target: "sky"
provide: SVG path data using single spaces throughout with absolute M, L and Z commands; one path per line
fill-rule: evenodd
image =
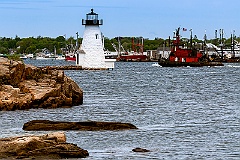
M 173 33 L 178 27 L 187 29 L 187 31 L 181 33 L 182 37 L 190 38 L 190 29 L 192 29 L 192 34 L 197 36 L 198 39 L 203 39 L 205 32 L 208 39 L 214 39 L 216 30 L 224 29 L 224 37 L 230 38 L 232 33 L 239 37 L 240 35 L 240 0 L 141 0 L 57 0 L 0 0 L 0 37 L 10 37 L 14 38 L 17 36 L 21 38 L 34 37 L 42 36 L 55 38 L 64 35 L 68 38 L 72 36 L 76 38 L 76 32 L 78 32 L 80 37 L 83 37 L 84 27 L 81 20 L 86 18 L 86 14 L 93 8 L 95 12 L 99 14 L 99 19 L 103 19 L 103 24 L 100 28 L 105 37 L 112 38 L 120 36 L 125 37 L 142 37 L 151 39 L 158 38 L 164 38 L 173 37 Z

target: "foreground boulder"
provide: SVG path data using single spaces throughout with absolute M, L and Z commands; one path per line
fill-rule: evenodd
M 30 131 L 40 131 L 59 130 L 81 130 L 88 131 L 107 130 L 118 130 L 133 129 L 137 129 L 137 127 L 129 123 L 111 122 L 97 122 L 93 121 L 81 122 L 61 122 L 57 121 L 41 120 L 34 120 L 24 124 L 23 129 L 23 130 Z
M 60 70 L 53 70 L 48 67 L 43 68 L 37 67 L 30 65 L 25 64 L 21 61 L 14 61 L 4 58 L 0 57 L 0 111 L 3 110 L 10 111 L 17 110 L 21 110 L 33 108 L 52 108 L 67 107 L 71 107 L 75 105 L 79 105 L 83 103 L 83 92 L 81 88 L 72 80 L 68 77 L 64 75 L 64 71 Z
M 88 156 L 89 154 L 87 150 L 84 150 L 78 147 L 77 145 L 69 143 L 66 143 L 66 137 L 64 133 L 60 132 L 38 136 L 24 136 L 20 137 L 4 138 L 0 139 L 0 159 L 21 159 L 25 158 L 34 159 L 51 159 L 72 158 L 84 158 Z

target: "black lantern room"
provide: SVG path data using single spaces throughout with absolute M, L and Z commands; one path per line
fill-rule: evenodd
M 101 19 L 102 20 L 98 20 L 98 14 L 93 12 L 93 9 L 91 9 L 91 13 L 86 14 L 86 20 L 84 19 L 82 19 L 82 25 L 103 25 L 103 20 Z

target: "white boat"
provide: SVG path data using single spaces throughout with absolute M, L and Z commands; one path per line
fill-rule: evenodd
M 34 56 L 33 54 L 27 54 L 26 57 L 31 59 L 35 57 Z
M 22 54 L 20 56 L 21 59 L 27 59 L 28 57 L 26 55 Z
M 105 52 L 104 50 L 105 59 L 116 59 L 118 57 L 118 53 L 117 52 L 113 52 L 106 50 Z

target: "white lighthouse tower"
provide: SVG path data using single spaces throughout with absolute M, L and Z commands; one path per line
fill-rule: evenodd
M 100 30 L 99 25 L 103 25 L 103 20 L 98 20 L 98 14 L 94 13 L 92 8 L 90 13 L 86 14 L 86 20 L 82 18 L 82 25 L 85 25 L 85 29 L 83 37 L 83 39 L 80 50 L 76 55 L 76 65 L 82 66 L 83 69 L 105 69 L 114 68 L 114 59 L 110 60 L 111 59 L 105 59 L 104 50 L 104 45 L 103 36 Z

